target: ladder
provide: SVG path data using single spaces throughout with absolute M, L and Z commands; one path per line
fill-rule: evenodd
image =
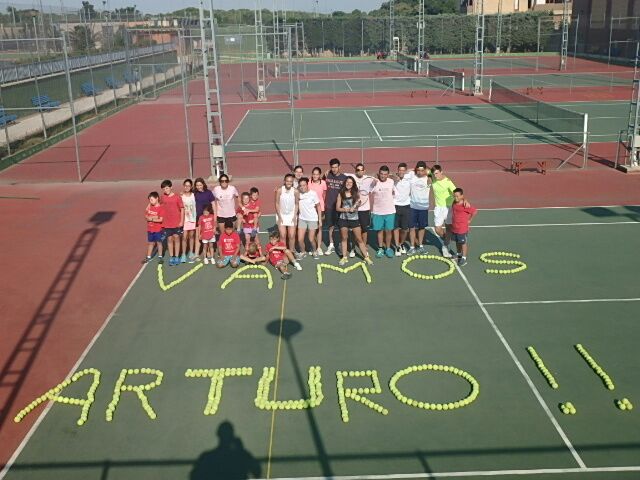
M 205 18 L 204 0 L 200 0 L 199 12 L 203 75 L 206 101 L 206 112 L 209 153 L 211 168 L 211 175 L 217 177 L 227 170 L 223 130 L 222 105 L 220 97 L 218 67 L 218 60 L 215 36 L 215 23 L 213 13 L 212 0 L 209 3 L 209 17 Z M 206 24 L 209 24 L 210 39 L 207 38 Z
M 560 70 L 566 70 L 567 68 L 568 49 L 569 37 L 569 28 L 570 24 L 569 7 L 569 0 L 564 0 L 563 3 L 562 31 Z
M 640 114 L 640 74 L 638 67 L 640 64 L 640 42 L 636 47 L 636 55 L 634 63 L 634 77 L 633 82 L 632 95 L 628 117 L 627 136 L 627 148 L 629 152 L 629 157 L 631 166 L 636 167 L 640 164 Z
M 260 0 L 256 0 L 255 19 L 256 43 L 256 63 L 257 85 L 257 101 L 266 101 L 265 71 L 264 52 L 264 39 L 263 34 L 262 11 Z
M 475 44 L 474 67 L 473 90 L 474 95 L 482 95 L 483 71 L 484 39 L 485 19 L 484 15 L 483 0 L 479 0 L 479 10 L 476 19 L 476 33 Z
M 277 3 L 277 0 L 274 0 L 272 14 L 273 18 L 273 22 L 274 40 L 273 38 L 274 48 L 273 52 L 274 58 L 274 77 L 279 79 L 280 75 L 280 67 L 279 63 L 280 55 L 280 30 L 279 15 Z
M 417 67 L 416 69 L 418 74 L 421 74 L 423 69 L 422 65 L 425 54 L 425 23 L 424 14 L 425 4 L 425 0 L 420 0 L 419 4 L 418 17 L 418 54 Z

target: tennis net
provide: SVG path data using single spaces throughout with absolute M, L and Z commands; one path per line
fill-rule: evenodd
M 454 89 L 462 92 L 464 89 L 464 73 L 451 70 L 436 66 L 433 63 L 429 62 L 427 68 L 427 76 L 437 81 L 438 78 L 454 77 L 455 82 Z
M 492 80 L 490 98 L 491 103 L 497 104 L 500 108 L 514 115 L 553 133 L 557 133 L 560 139 L 576 145 L 582 145 L 586 143 L 587 127 L 588 118 L 586 114 L 575 112 L 566 108 L 540 101 L 529 96 L 508 88 Z
M 416 59 L 412 56 L 400 53 L 398 53 L 396 58 L 397 62 L 401 65 L 407 70 L 412 72 L 416 72 Z

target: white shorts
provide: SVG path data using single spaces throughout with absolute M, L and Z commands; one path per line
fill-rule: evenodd
M 201 242 L 204 244 L 212 243 L 212 244 L 216 243 L 216 240 L 215 235 L 213 238 L 206 240 L 208 239 L 201 239 Z
M 292 213 L 290 214 L 282 214 L 280 215 L 281 221 L 280 226 L 291 227 L 295 226 L 295 221 L 294 214 Z
M 452 209 L 448 207 L 434 206 L 434 225 L 437 227 L 441 227 L 445 225 L 452 225 Z

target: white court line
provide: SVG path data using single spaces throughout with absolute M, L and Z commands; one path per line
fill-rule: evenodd
M 506 207 L 479 209 L 477 210 L 484 211 L 492 211 L 525 210 L 530 210 L 553 209 L 576 209 L 599 208 L 617 208 L 636 207 L 640 207 L 640 205 L 579 205 L 577 206 L 557 206 L 535 207 Z
M 630 466 L 628 467 L 609 467 L 575 468 L 521 469 L 508 470 L 445 472 L 425 472 L 409 474 L 358 475 L 348 476 L 314 477 L 274 478 L 270 480 L 375 480 L 414 479 L 419 478 L 428 479 L 451 478 L 458 478 L 484 476 L 489 477 L 511 475 L 533 475 L 556 474 L 567 474 L 578 473 L 582 474 L 599 473 L 633 472 L 640 471 L 640 466 Z
M 341 71 L 337 63 L 334 63 L 334 65 L 337 71 L 340 72 L 341 72 Z
M 229 145 L 229 143 L 239 129 L 242 124 L 251 110 L 247 110 L 243 116 L 241 120 L 235 128 L 227 139 L 225 146 Z
M 363 110 L 363 112 L 367 118 L 376 134 L 381 142 L 383 141 L 383 139 L 377 129 L 375 125 L 371 119 L 367 111 L 368 110 Z
M 114 316 L 127 295 L 143 272 L 145 268 L 148 264 L 144 264 L 130 283 L 116 304 L 99 329 L 95 334 L 67 375 L 64 379 L 69 379 L 78 368 L 94 345 L 109 323 Z M 49 402 L 46 406 L 10 458 L 0 473 L 0 480 L 4 478 L 37 429 L 48 413 L 55 402 Z
M 578 465 L 583 469 L 587 468 L 584 462 L 559 424 L 552 413 L 535 385 L 498 327 L 473 288 L 461 268 L 454 263 L 456 269 L 465 283 L 468 289 L 483 313 L 486 319 L 496 334 L 528 385 L 549 419 L 571 453 Z M 443 246 L 441 239 L 431 227 L 432 232 L 441 244 Z
M 640 225 L 640 221 L 621 221 L 617 222 L 593 222 L 571 223 L 560 223 L 538 224 L 524 224 L 490 225 L 473 225 L 473 229 L 480 228 L 509 228 L 532 227 L 544 227 L 567 226 L 590 226 L 609 225 L 632 224 L 636 224 Z
M 493 302 L 483 302 L 484 305 L 489 305 L 493 306 L 500 305 L 519 305 L 542 304 L 586 303 L 597 303 L 620 302 L 636 302 L 640 301 L 640 298 L 610 298 L 608 299 L 580 299 L 558 300 L 543 300 L 521 301 Z
M 502 119 L 498 118 L 499 119 L 488 119 L 484 120 L 478 119 L 454 120 L 414 121 L 390 122 L 377 122 L 378 125 L 399 125 L 422 124 L 439 124 L 462 123 L 476 123 L 488 121 L 492 123 L 526 122 L 526 120 L 515 118 L 506 118 Z M 589 121 L 600 119 L 620 119 L 627 118 L 624 116 L 611 116 L 595 117 L 589 116 Z M 564 118 L 567 120 L 573 120 L 569 118 Z M 560 120 L 563 118 L 557 118 Z
M 352 93 L 353 91 L 353 90 L 348 81 L 345 79 L 344 81 L 347 86 Z

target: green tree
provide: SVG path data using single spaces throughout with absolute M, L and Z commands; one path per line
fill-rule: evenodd
M 69 36 L 72 47 L 75 52 L 84 53 L 88 52 L 95 47 L 95 36 L 89 27 L 82 25 L 78 25 L 74 27 L 73 31 L 71 31 Z

